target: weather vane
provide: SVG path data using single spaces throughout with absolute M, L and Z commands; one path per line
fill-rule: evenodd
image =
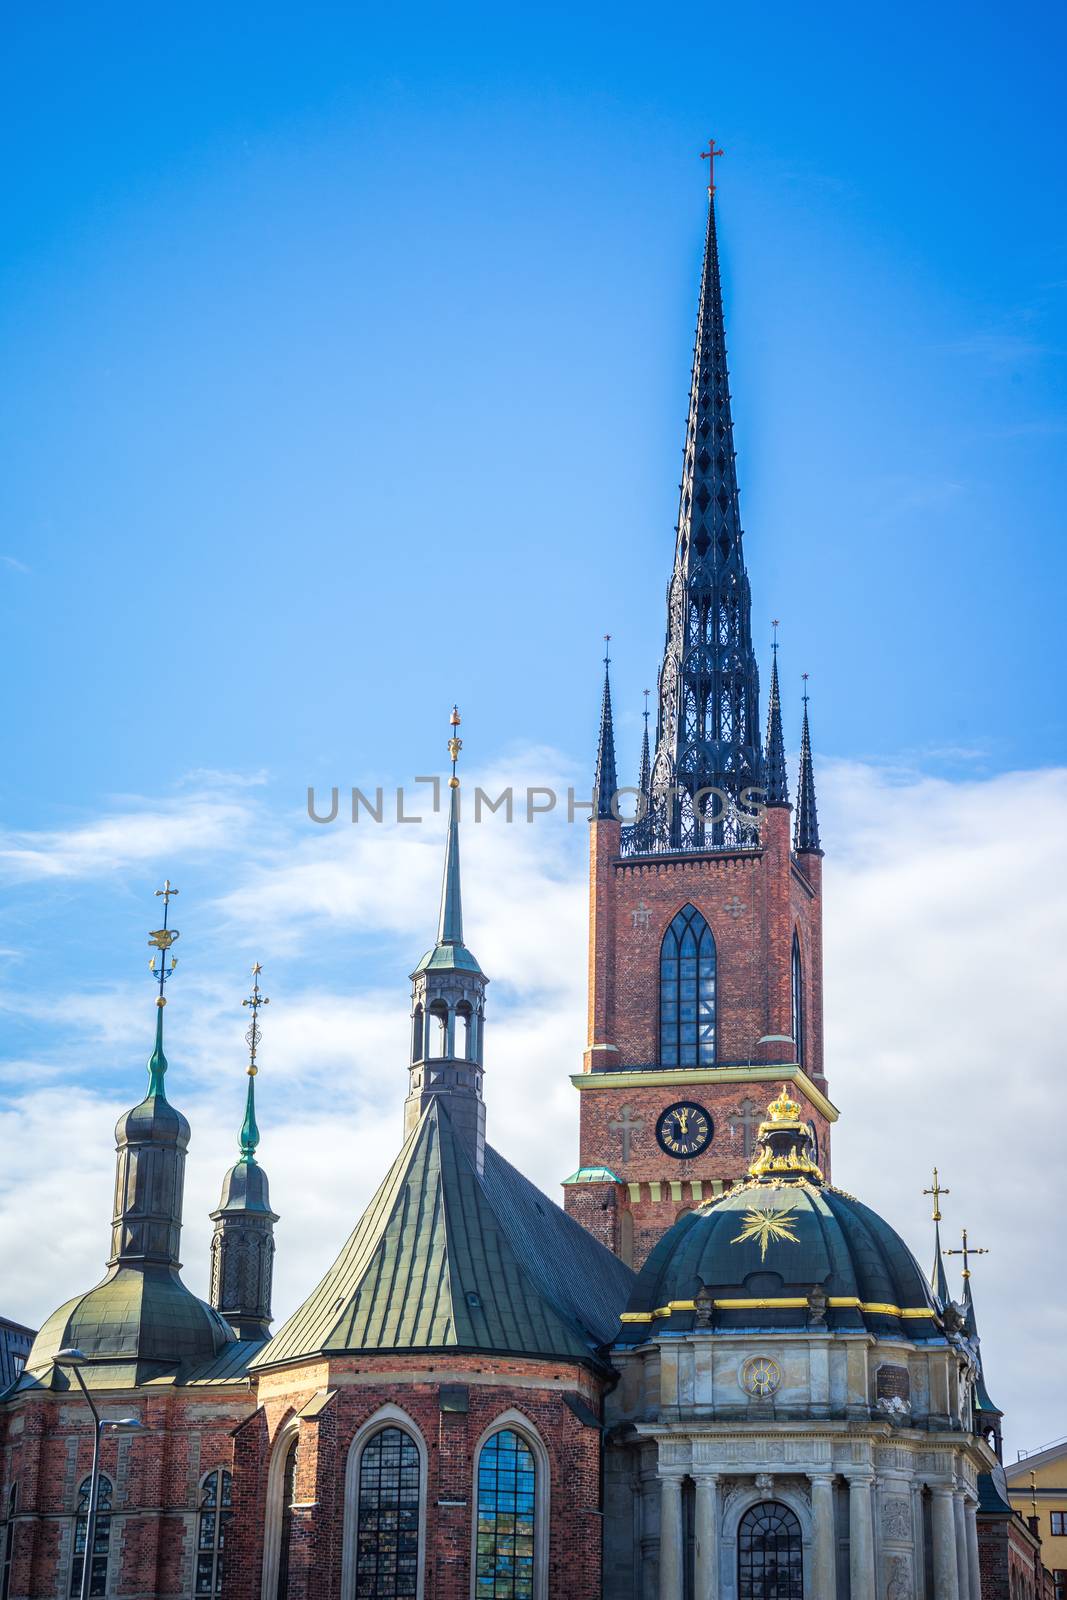
M 776 657 L 778 646 L 778 629 L 780 625 L 780 620 L 776 618 L 772 620 L 773 637 L 772 638 L 772 651 Z
M 270 1003 L 269 997 L 260 995 L 259 976 L 262 966 L 257 962 L 252 968 L 253 986 L 251 995 L 242 1001 L 242 1005 L 251 1009 L 251 1024 L 245 1035 L 249 1048 L 250 1058 L 247 1073 L 251 1078 L 257 1075 L 256 1054 L 261 1035 L 258 1019 L 259 1008 Z
M 933 1209 L 932 1220 L 939 1223 L 942 1219 L 940 1208 L 940 1196 L 949 1194 L 950 1190 L 940 1185 L 938 1170 L 936 1165 L 933 1170 L 933 1187 L 923 1190 L 923 1195 L 929 1195 L 933 1197 Z
M 449 781 L 450 788 L 459 788 L 459 781 L 456 769 L 459 754 L 462 748 L 462 740 L 454 731 L 448 742 L 448 751 L 452 766 L 452 771 Z M 461 721 L 458 706 L 454 704 L 450 718 L 450 726 L 454 729 L 459 728 Z
M 603 661 L 606 668 L 610 665 L 610 643 L 612 636 L 609 632 L 602 636 L 605 643 L 605 654 Z
M 708 149 L 701 152 L 701 159 L 709 160 L 708 185 L 708 191 L 709 198 L 714 195 L 716 188 L 714 181 L 714 159 L 725 154 L 723 149 L 715 147 L 715 142 L 712 137 L 708 142 Z
M 643 690 L 644 700 L 644 707 L 643 714 L 645 725 L 646 736 L 647 734 L 648 721 L 650 716 L 649 707 L 649 700 L 650 690 L 647 688 Z
M 967 1228 L 962 1228 L 962 1247 L 945 1250 L 945 1255 L 959 1255 L 963 1257 L 963 1270 L 962 1275 L 965 1281 L 971 1277 L 969 1266 L 969 1257 L 989 1253 L 988 1247 L 969 1246 Z
M 809 701 L 809 696 L 807 688 L 809 677 L 809 673 L 805 672 L 801 674 L 804 685 L 804 690 L 802 696 L 802 700 L 806 708 Z
M 155 955 L 150 959 L 150 970 L 159 987 L 157 1006 L 161 1008 L 166 1004 L 164 989 L 166 981 L 172 974 L 178 959 L 171 954 L 168 967 L 167 953 L 180 936 L 179 931 L 168 928 L 169 900 L 180 892 L 171 886 L 170 880 L 166 878 L 163 888 L 155 890 L 156 896 L 164 899 L 164 915 L 162 928 L 151 933 L 148 941 L 150 946 L 156 948 L 160 953 L 158 970 Z

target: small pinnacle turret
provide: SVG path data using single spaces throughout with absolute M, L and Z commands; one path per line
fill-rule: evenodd
M 252 970 L 253 993 L 241 1003 L 251 1011 L 251 1022 L 245 1036 L 250 1051 L 244 1120 L 239 1137 L 240 1157 L 224 1178 L 219 1206 L 210 1215 L 216 1225 L 211 1248 L 211 1304 L 228 1322 L 239 1339 L 266 1339 L 269 1335 L 274 1249 L 273 1227 L 279 1217 L 271 1210 L 267 1177 L 255 1158 L 260 1139 L 255 1109 L 255 1079 L 258 1073 L 257 1053 L 260 1040 L 259 1011 L 271 1001 L 260 992 L 259 978 L 261 967 L 257 961 Z
M 604 662 L 604 679 L 601 715 L 594 783 L 594 807 L 593 816 L 598 820 L 609 819 L 617 815 L 616 795 L 618 790 L 610 686 L 610 655 L 606 647 Z M 611 635 L 604 635 L 605 647 L 609 645 Z
M 932 1187 L 923 1191 L 924 1195 L 930 1195 L 933 1199 L 932 1218 L 935 1230 L 935 1245 L 933 1265 L 930 1278 L 931 1287 L 935 1296 L 942 1306 L 948 1305 L 951 1298 L 944 1265 L 939 1227 L 942 1216 L 940 1208 L 940 1197 L 951 1192 L 940 1184 L 938 1169 L 934 1166 Z
M 448 748 L 452 769 L 449 781 L 449 812 L 437 943 L 422 959 L 412 974 L 412 1032 L 408 1098 L 405 1103 L 405 1135 L 410 1133 L 436 1098 L 443 1097 L 457 1134 L 465 1141 L 478 1172 L 483 1171 L 485 1107 L 482 1098 L 484 1003 L 487 980 L 472 952 L 463 943 L 459 847 L 460 783 L 456 767 L 463 742 L 457 733 L 461 720 L 457 707 L 452 707 Z
M 770 806 L 789 806 L 788 786 L 777 661 L 777 630 L 779 623 L 774 621 L 774 640 L 772 646 L 772 670 L 768 706 L 765 757 L 766 804 Z
M 798 788 L 798 800 L 794 836 L 794 848 L 797 853 L 821 853 L 813 771 L 808 708 L 809 698 L 806 685 L 808 676 L 805 672 L 803 676 L 805 684 L 801 748 Z

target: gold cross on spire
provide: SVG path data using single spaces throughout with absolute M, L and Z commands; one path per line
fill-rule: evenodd
M 459 781 L 456 768 L 459 754 L 462 748 L 462 740 L 455 731 L 461 724 L 461 718 L 457 707 L 454 703 L 449 722 L 454 732 L 448 741 L 448 751 L 452 766 L 452 771 L 449 781 L 449 788 L 459 788 Z
M 261 1007 L 270 1003 L 269 997 L 261 995 L 259 987 L 259 976 L 262 966 L 257 962 L 252 969 L 253 983 L 252 994 L 242 1001 L 242 1005 L 251 1009 L 251 1024 L 245 1036 L 250 1052 L 250 1059 L 247 1072 L 250 1077 L 257 1075 L 256 1054 L 261 1035 L 258 1020 L 258 1014 Z
M 701 152 L 701 159 L 709 159 L 708 186 L 708 192 L 709 198 L 715 194 L 714 173 L 714 159 L 725 154 L 724 149 L 716 148 L 714 138 L 708 140 L 708 149 Z
M 963 1276 L 964 1280 L 970 1279 L 971 1273 L 969 1267 L 969 1257 L 989 1253 L 988 1247 L 977 1247 L 969 1245 L 967 1228 L 962 1228 L 962 1247 L 945 1250 L 945 1255 L 961 1255 L 963 1259 Z
M 157 970 L 155 955 L 150 959 L 150 970 L 159 987 L 157 1006 L 161 1008 L 166 1004 L 164 986 L 177 964 L 177 958 L 171 955 L 168 967 L 167 952 L 180 936 L 179 931 L 168 928 L 169 910 L 169 900 L 180 892 L 166 878 L 163 888 L 155 890 L 156 896 L 164 899 L 164 915 L 162 928 L 151 932 L 148 943 L 160 952 L 159 966 Z
M 934 1204 L 932 1218 L 936 1223 L 942 1220 L 940 1208 L 940 1196 L 950 1194 L 949 1190 L 939 1184 L 938 1170 L 936 1165 L 933 1170 L 933 1187 L 923 1190 L 923 1194 L 932 1196 Z

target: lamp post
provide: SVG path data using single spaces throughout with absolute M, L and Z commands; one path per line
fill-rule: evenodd
M 103 1431 L 108 1428 L 120 1432 L 136 1432 L 142 1425 L 138 1418 L 104 1419 L 100 1415 L 81 1374 L 80 1368 L 88 1362 L 88 1358 L 78 1349 L 67 1347 L 56 1353 L 55 1364 L 72 1370 L 94 1420 L 94 1431 L 89 1500 L 87 1510 L 80 1590 L 80 1600 L 89 1600 L 93 1551 L 95 1542 L 100 1470 L 99 1466 L 100 1444 Z

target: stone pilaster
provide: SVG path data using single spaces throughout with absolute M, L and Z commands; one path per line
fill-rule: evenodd
M 833 1476 L 826 1474 L 809 1474 L 812 1493 L 813 1550 L 812 1555 L 812 1583 L 815 1594 L 822 1600 L 836 1600 L 836 1558 L 837 1554 Z
M 876 1600 L 872 1506 L 872 1476 L 868 1474 L 849 1474 L 850 1600 Z
M 720 1520 L 719 1479 L 717 1474 L 699 1472 L 695 1474 L 695 1567 L 694 1600 L 719 1600 L 720 1589 L 719 1554 L 719 1524 Z
M 659 1586 L 658 1591 L 659 1600 L 683 1600 L 683 1579 L 684 1565 L 682 1499 L 682 1478 L 681 1474 L 665 1473 L 660 1469 L 660 1496 Z

